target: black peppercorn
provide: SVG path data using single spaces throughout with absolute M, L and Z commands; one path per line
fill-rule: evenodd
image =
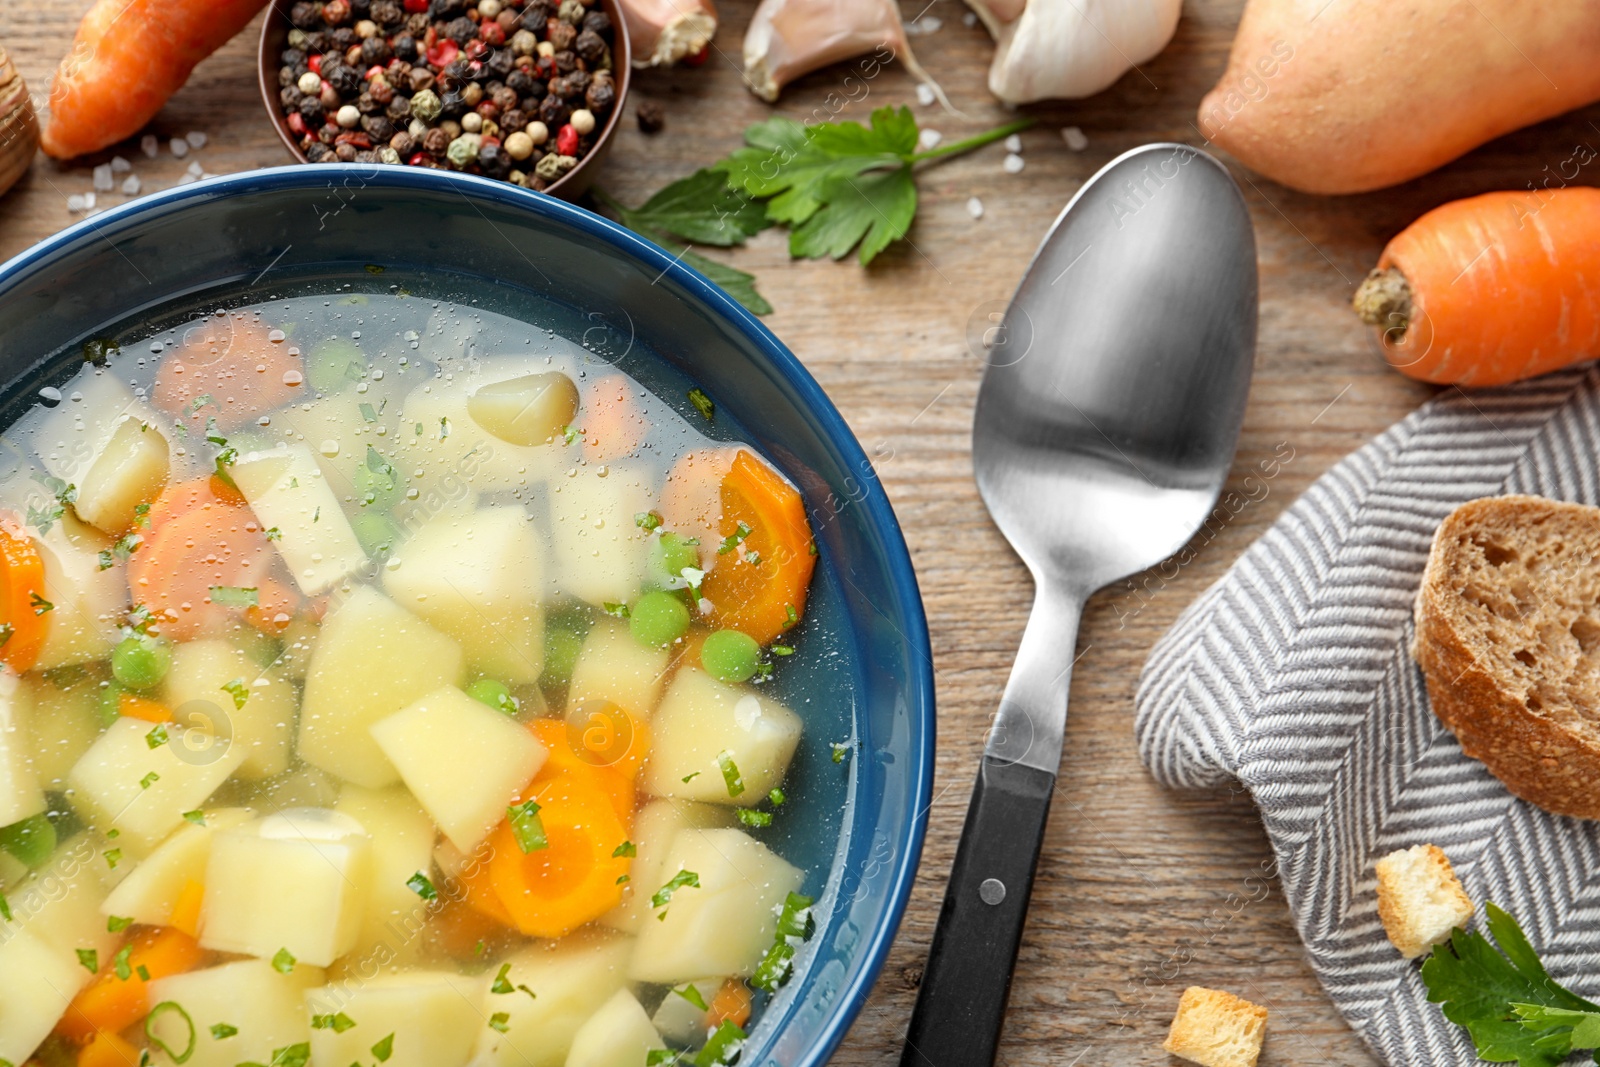
M 390 0 L 376 0 L 371 5 L 370 18 L 382 28 L 388 29 L 401 23 L 404 19 L 404 12 L 400 4 Z
M 485 175 L 497 178 L 504 178 L 509 172 L 511 168 L 511 159 L 498 144 L 486 143 L 479 148 L 477 159 L 479 165 Z
M 303 30 L 310 30 L 319 25 L 321 21 L 320 13 L 314 3 L 301 0 L 291 7 L 289 17 L 292 25 Z
M 383 115 L 370 115 L 362 117 L 361 126 L 375 142 L 390 140 L 396 132 L 395 124 Z
M 280 62 L 282 66 L 296 70 L 306 66 L 308 57 L 304 51 L 294 48 L 287 48 L 280 54 Z
M 330 162 L 334 159 L 333 153 L 327 146 L 319 141 L 314 141 L 304 149 L 308 160 L 313 163 Z
M 591 63 L 597 61 L 604 53 L 606 49 L 605 41 L 599 34 L 591 30 L 585 29 L 575 41 L 574 48 L 578 55 Z
M 519 108 L 513 108 L 504 112 L 499 122 L 503 130 L 512 131 L 521 129 L 531 121 L 527 113 Z
M 346 64 L 331 65 L 324 63 L 322 78 L 344 97 L 352 97 L 361 94 L 364 80 L 360 71 Z
M 322 143 L 330 145 L 334 144 L 337 139 L 339 134 L 343 132 L 342 128 L 330 122 L 321 126 L 317 132 L 317 136 Z
M 489 93 L 489 98 L 501 112 L 511 111 L 517 107 L 519 100 L 519 94 L 514 90 L 504 86 Z
M 502 78 L 506 77 L 514 69 L 515 61 L 515 56 L 510 48 L 500 48 L 491 52 L 484 62 L 483 69 L 486 75 Z
M 389 102 L 386 111 L 387 116 L 398 125 L 409 119 L 411 110 L 411 103 L 409 98 L 398 94 Z
M 396 57 L 407 62 L 414 62 L 419 59 L 420 53 L 416 39 L 409 34 L 399 34 L 393 41 L 392 48 Z
M 375 103 L 382 107 L 387 107 L 396 94 L 391 84 L 384 77 L 375 77 L 369 81 L 367 93 Z
M 416 66 L 409 72 L 408 79 L 410 88 L 413 93 L 419 92 L 435 87 L 436 77 L 432 71 L 422 66 Z
M 372 4 L 372 0 L 349 0 L 351 9 L 357 17 L 369 17 Z
M 286 87 L 296 83 L 298 76 L 288 67 L 280 67 L 278 75 L 278 80 L 280 87 Z
M 407 16 L 404 28 L 406 32 L 417 38 L 423 38 L 430 27 L 430 19 L 426 13 L 413 13 Z
M 524 71 L 517 69 L 508 73 L 505 80 L 506 86 L 516 92 L 519 97 L 529 95 L 534 82 L 533 78 Z
M 320 124 L 323 118 L 323 110 L 319 97 L 312 95 L 304 95 L 297 106 L 300 113 L 308 126 L 314 126 Z
M 646 100 L 638 103 L 636 107 L 636 120 L 641 131 L 647 133 L 656 133 L 663 129 L 665 124 L 665 114 L 664 109 L 660 103 L 650 100 Z
M 450 91 L 440 95 L 442 117 L 449 118 L 456 118 L 468 111 L 469 107 L 460 91 Z
M 362 92 L 354 104 L 362 115 L 369 115 L 374 114 L 382 110 L 382 106 L 368 93 Z
M 450 135 L 442 129 L 436 127 L 431 129 L 425 134 L 422 144 L 423 149 L 434 156 L 443 156 L 451 140 Z
M 393 55 L 392 51 L 387 41 L 380 36 L 373 36 L 364 40 L 361 46 L 363 63 L 369 66 L 386 64 Z
M 570 73 L 576 70 L 579 61 L 576 53 L 569 49 L 556 52 L 553 58 L 558 71 L 564 74 Z
M 287 111 L 297 110 L 300 106 L 304 96 L 295 85 L 291 84 L 280 89 L 279 97 L 281 106 Z
M 340 51 L 345 51 L 358 41 L 353 29 L 347 26 L 340 26 L 328 32 L 332 42 Z
M 417 144 L 408 131 L 403 130 L 394 134 L 389 141 L 389 145 L 404 159 L 412 155 L 417 149 Z
M 431 0 L 428 12 L 428 17 L 434 20 L 447 20 L 461 15 L 465 8 L 464 0 Z
M 615 83 L 609 79 L 602 80 L 597 79 L 589 87 L 585 95 L 585 101 L 589 110 L 598 114 L 608 111 L 615 102 Z
M 464 58 L 457 58 L 445 67 L 442 75 L 453 79 L 455 85 L 459 87 L 471 79 L 472 69 L 470 61 Z
M 583 70 L 574 70 L 564 76 L 569 90 L 567 94 L 569 98 L 580 95 L 586 91 L 592 80 L 592 75 Z
M 583 29 L 602 36 L 612 32 L 612 23 L 607 13 L 600 10 L 590 10 L 584 17 L 581 23 Z
M 565 124 L 570 116 L 570 110 L 568 106 L 558 95 L 548 95 L 540 102 L 538 110 L 540 120 L 544 122 L 550 129 L 554 130 Z
M 463 46 L 477 35 L 477 26 L 471 19 L 464 17 L 458 17 L 447 23 L 442 30 L 443 35 Z

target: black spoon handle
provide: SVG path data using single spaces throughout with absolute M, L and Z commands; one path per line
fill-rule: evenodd
M 994 1061 L 1056 777 L 1043 770 L 985 755 L 981 765 L 901 1057 L 901 1067 L 987 1067 Z

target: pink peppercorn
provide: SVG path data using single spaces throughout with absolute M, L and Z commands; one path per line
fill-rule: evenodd
M 308 67 L 311 71 L 320 75 L 323 60 L 321 54 L 314 54 L 308 57 L 307 63 Z
M 307 127 L 303 116 L 297 111 L 289 113 L 286 122 L 290 130 L 298 136 L 304 136 L 307 132 Z
M 429 0 L 404 0 L 403 6 L 406 13 L 414 14 L 427 12 L 429 8 Z
M 423 165 L 429 162 L 429 155 L 424 151 L 417 151 L 411 155 L 407 161 L 408 165 L 415 166 Z
M 484 20 L 479 27 L 479 36 L 487 45 L 495 46 L 505 43 L 505 31 L 497 21 Z
M 577 154 L 579 139 L 579 134 L 575 127 L 569 123 L 562 126 L 557 134 L 556 143 L 557 151 L 560 155 L 573 156 Z
M 426 58 L 429 64 L 436 69 L 441 69 L 447 66 L 457 58 L 460 50 L 454 41 L 447 38 L 442 40 L 427 50 Z

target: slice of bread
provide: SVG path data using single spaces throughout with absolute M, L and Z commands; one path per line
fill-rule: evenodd
M 1255 1067 L 1262 1045 L 1268 1013 L 1266 1009 L 1227 992 L 1192 985 L 1183 992 L 1163 1048 L 1167 1052 L 1205 1067 Z
M 1379 859 L 1376 864 L 1378 912 L 1388 938 L 1406 959 L 1415 958 L 1447 939 L 1456 927 L 1465 927 L 1474 914 L 1474 906 L 1456 875 L 1446 854 L 1434 845 L 1425 844 L 1395 851 Z
M 1455 734 L 1465 754 L 1479 760 L 1517 796 L 1557 814 L 1600 819 L 1600 509 L 1525 495 L 1472 500 L 1453 511 L 1438 528 L 1415 605 L 1416 637 L 1412 652 L 1424 672 L 1433 713 Z

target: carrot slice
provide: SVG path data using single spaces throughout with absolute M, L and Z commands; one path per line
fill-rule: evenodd
M 47 636 L 48 614 L 41 615 L 34 608 L 44 593 L 45 581 L 43 560 L 34 542 L 14 516 L 0 516 L 0 628 L 5 640 L 0 645 L 0 660 L 20 673 L 29 670 L 36 660 Z
M 157 408 L 181 421 L 197 439 L 212 424 L 226 433 L 255 421 L 262 414 L 291 401 L 304 392 L 300 357 L 290 354 L 291 346 L 257 317 L 244 311 L 226 315 L 210 317 L 187 331 L 182 345 L 164 358 L 156 376 L 151 399 Z
M 529 789 L 537 791 L 561 773 L 569 772 L 586 778 L 609 797 L 618 816 L 625 824 L 631 822 L 636 800 L 634 778 L 648 748 L 646 729 L 643 723 L 633 720 L 634 739 L 627 757 L 613 762 L 612 754 L 604 748 L 592 749 L 583 743 L 591 723 L 575 729 L 562 719 L 538 718 L 529 723 L 529 727 L 547 751 L 547 759 Z M 595 738 L 595 745 L 611 744 Z M 626 713 L 618 707 L 617 712 L 627 719 Z M 575 733 L 580 741 L 574 743 Z M 607 732 L 614 735 L 614 727 Z
M 741 630 L 765 646 L 798 621 L 804 610 L 807 592 L 815 563 L 811 533 L 800 494 L 768 466 L 748 451 L 740 451 L 720 485 L 721 504 L 719 558 L 702 584 L 701 595 L 712 604 L 714 618 L 724 627 Z
M 203 884 L 191 880 L 185 883 L 173 906 L 169 922 L 171 927 L 193 938 L 198 938 L 200 921 L 205 891 Z
M 119 695 L 118 708 L 119 714 L 124 717 L 138 719 L 153 723 L 165 723 L 174 721 L 174 717 L 170 709 L 160 702 L 125 692 Z
M 499 897 L 494 886 L 489 863 L 486 859 L 470 865 L 459 875 L 459 882 L 464 891 L 464 902 L 470 909 L 504 927 L 515 927 L 516 922 Z
M 85 1043 L 98 1032 L 114 1034 L 142 1019 L 150 1009 L 147 975 L 150 980 L 186 972 L 196 967 L 206 955 L 192 936 L 168 927 L 147 927 L 134 936 L 126 963 L 126 979 L 118 975 L 116 957 L 104 960 L 97 978 L 77 995 L 56 1027 L 56 1033 L 75 1043 Z
M 750 1017 L 753 1009 L 753 998 L 749 989 L 741 979 L 731 977 L 726 979 L 711 1000 L 707 1017 L 707 1030 L 714 1030 L 727 1020 L 737 1026 L 743 1027 Z
M 218 495 L 216 479 L 205 478 L 170 486 L 152 506 L 146 543 L 129 559 L 128 574 L 132 599 L 148 608 L 158 619 L 160 632 L 181 642 L 225 631 L 243 613 L 246 619 L 261 618 L 276 626 L 286 626 L 302 603 L 287 577 L 279 555 L 249 508 Z M 252 609 L 212 602 L 212 587 L 255 588 L 259 605 Z
M 642 444 L 649 425 L 632 391 L 634 387 L 624 376 L 612 374 L 600 379 L 588 390 L 580 416 L 584 458 L 590 462 L 605 462 L 633 454 Z
M 592 767 L 588 774 L 576 767 L 556 773 L 540 786 L 537 779 L 531 797 L 541 807 L 538 814 L 548 846 L 523 854 L 509 822 L 502 823 L 491 838 L 493 853 L 489 866 L 495 890 L 520 932 L 535 937 L 558 938 L 599 917 L 621 902 L 623 887 L 619 880 L 629 872 L 629 858 L 613 855 L 627 837 L 627 829 Z
M 140 1061 L 140 1051 L 116 1034 L 102 1031 L 93 1035 L 88 1044 L 79 1051 L 75 1067 L 137 1067 Z

